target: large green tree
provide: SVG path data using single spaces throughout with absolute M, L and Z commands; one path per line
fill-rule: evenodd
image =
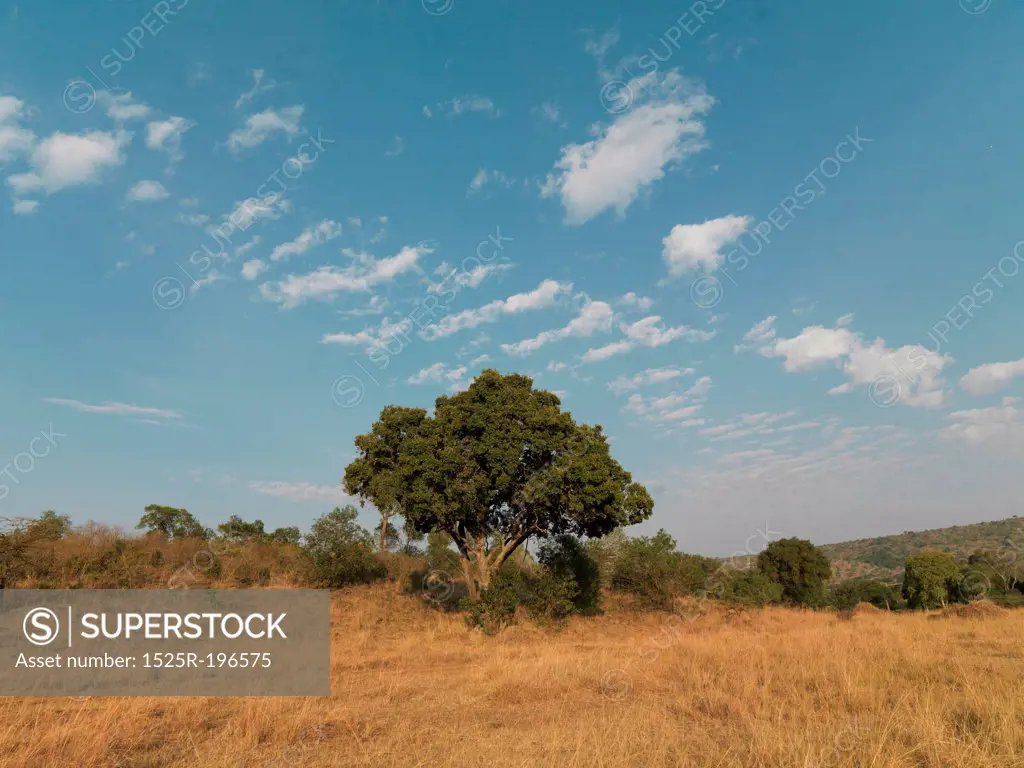
M 825 600 L 827 585 L 831 578 L 831 566 L 828 557 L 808 540 L 795 538 L 787 538 L 771 542 L 757 557 L 757 568 L 771 580 L 782 587 L 782 599 L 790 604 L 814 607 L 821 606 Z
M 378 510 L 381 520 L 376 532 L 379 553 L 386 552 L 390 544 L 398 540 L 397 531 L 391 522 L 394 517 L 402 514 L 401 493 L 401 475 L 397 468 L 404 448 L 411 437 L 419 433 L 426 418 L 425 409 L 386 406 L 369 433 L 357 437 L 355 441 L 360 457 L 346 468 L 343 483 L 346 492 L 360 498 L 362 504 L 369 500 Z
M 927 551 L 909 557 L 906 562 L 902 591 L 903 596 L 907 599 L 909 607 L 925 609 L 942 607 L 956 597 L 961 578 L 961 572 L 953 555 L 947 552 Z
M 371 432 L 356 439 L 359 456 L 345 472 L 345 490 L 403 515 L 409 525 L 421 533 L 444 532 L 458 548 L 461 567 L 471 596 L 478 596 L 506 560 L 530 537 L 542 539 L 563 534 L 598 538 L 620 526 L 639 523 L 652 515 L 653 502 L 647 490 L 613 459 L 601 427 L 577 424 L 553 393 L 534 388 L 530 377 L 486 370 L 462 393 L 437 398 L 432 418 L 420 409 L 385 408 Z

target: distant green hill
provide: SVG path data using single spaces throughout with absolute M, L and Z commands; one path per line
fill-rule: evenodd
M 1019 557 L 1024 561 L 1024 518 L 1014 517 L 1010 519 L 915 532 L 908 531 L 900 534 L 825 545 L 821 547 L 832 560 L 834 581 L 863 576 L 884 581 L 894 582 L 901 580 L 905 560 L 911 555 L 926 550 L 948 551 L 961 560 L 977 550 L 1004 551 L 1008 549 L 1017 552 Z
M 1024 562 L 1024 518 L 1016 516 L 1010 519 L 914 532 L 909 531 L 899 534 L 830 544 L 820 546 L 832 562 L 833 582 L 860 577 L 865 577 L 895 584 L 901 581 L 905 562 L 909 556 L 927 550 L 948 551 L 961 560 L 977 550 L 988 550 L 1002 553 L 1007 560 L 1012 559 L 1015 551 L 1020 561 Z

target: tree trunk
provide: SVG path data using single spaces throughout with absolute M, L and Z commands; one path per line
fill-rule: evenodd
M 379 553 L 383 555 L 386 553 L 386 538 L 389 519 L 392 515 L 386 512 L 381 512 L 381 521 L 378 544 L 379 548 Z

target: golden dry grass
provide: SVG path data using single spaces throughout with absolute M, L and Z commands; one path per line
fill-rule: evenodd
M 952 616 L 936 621 L 927 616 L 860 611 L 844 622 L 833 615 L 776 609 L 738 614 L 714 608 L 681 616 L 616 613 L 593 619 L 576 619 L 558 634 L 520 625 L 493 639 L 467 630 L 460 616 L 440 614 L 384 586 L 340 592 L 333 597 L 332 697 L 322 699 L 230 698 L 6 699 L 1 704 L 0 765 L 105 768 L 112 766 L 247 766 L 567 766 L 609 768 L 624 766 L 919 768 L 1019 768 L 1024 765 L 1024 614 L 998 610 L 975 618 Z

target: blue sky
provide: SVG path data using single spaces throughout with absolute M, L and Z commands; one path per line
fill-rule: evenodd
M 845 9 L 806 0 L 777 7 L 747 0 L 667 4 L 416 1 L 203 4 L 198 2 L 76 4 L 42 0 L 0 6 L 0 252 L 0 319 L 6 332 L 0 392 L 0 515 L 30 515 L 46 509 L 131 528 L 149 502 L 186 507 L 211 526 L 233 514 L 301 528 L 344 498 L 337 487 L 353 443 L 387 403 L 429 406 L 438 394 L 464 387 L 482 367 L 530 373 L 582 421 L 605 425 L 616 457 L 655 494 L 655 515 L 639 532 L 665 527 L 689 550 L 719 555 L 742 549 L 764 529 L 823 542 L 1009 516 L 1021 510 L 1011 474 L 1024 449 L 1023 226 L 1020 219 L 1021 123 L 1019 30 L 1024 10 L 1007 2 L 864 3 Z

